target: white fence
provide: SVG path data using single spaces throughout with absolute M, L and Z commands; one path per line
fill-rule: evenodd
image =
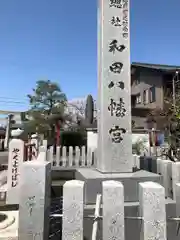
M 39 152 L 44 152 L 44 160 L 47 160 L 51 162 L 51 166 L 53 170 L 73 169 L 78 168 L 85 167 L 94 168 L 96 165 L 96 152 L 92 152 L 89 148 L 86 153 L 86 147 L 79 148 L 79 147 L 72 148 L 72 147 L 66 148 L 68 147 L 57 147 L 55 156 L 53 153 L 53 146 L 47 152 L 47 146 L 39 146 Z M 146 157 L 142 160 L 140 160 L 140 157 L 136 155 L 133 155 L 134 166 L 135 170 L 142 169 L 155 173 L 162 175 L 162 184 L 165 188 L 165 193 L 166 197 L 175 198 L 175 184 L 180 182 L 180 162 L 175 163 L 167 160 L 163 160 L 159 158 L 158 159 L 154 158 Z M 12 176 L 15 182 L 18 177 L 19 170 L 21 165 L 24 160 L 24 142 L 21 140 L 14 139 L 10 142 L 9 149 L 8 176 Z M 12 167 L 13 158 L 12 160 L 12 153 L 18 150 L 15 163 Z
M 37 141 L 35 138 L 33 143 L 29 144 L 25 144 L 22 140 L 20 140 L 22 145 L 24 145 L 23 161 L 27 161 L 37 159 L 38 153 L 42 151 L 46 153 L 45 156 L 46 160 L 51 162 L 53 169 L 70 168 L 91 167 L 95 166 L 96 162 L 96 152 L 86 148 L 85 146 L 79 147 L 77 146 L 73 148 L 71 145 L 70 147 L 62 146 L 56 147 L 55 154 L 54 153 L 54 148 L 52 145 L 49 150 L 48 148 L 47 150 L 47 142 L 45 139 L 42 146 L 38 146 L 38 145 L 35 141 Z M 9 150 L 9 152 L 12 152 L 16 147 L 16 143 L 18 147 L 19 141 L 18 139 L 14 139 L 10 141 Z
M 53 169 L 58 168 L 74 168 L 79 167 L 77 168 L 84 167 L 91 167 L 95 166 L 96 157 L 95 156 L 95 151 L 94 153 L 91 149 L 87 149 L 87 151 L 85 146 L 80 147 L 76 146 L 74 149 L 71 145 L 70 147 L 63 146 L 56 147 L 56 153 L 54 156 L 54 150 L 52 145 L 49 150 L 47 152 L 47 160 L 51 162 L 53 167 Z

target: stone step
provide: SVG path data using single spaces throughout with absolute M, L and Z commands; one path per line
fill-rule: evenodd
M 66 181 L 67 180 L 55 180 L 57 181 L 52 181 L 52 187 L 58 187 L 63 186 Z

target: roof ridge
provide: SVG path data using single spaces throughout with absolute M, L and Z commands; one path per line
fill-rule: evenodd
M 163 67 L 178 68 L 180 68 L 180 64 L 178 67 L 178 65 L 174 65 L 162 64 L 151 63 L 139 62 L 132 62 L 132 65 L 142 65 L 143 66 L 144 64 L 144 68 L 146 66 L 150 66 Z

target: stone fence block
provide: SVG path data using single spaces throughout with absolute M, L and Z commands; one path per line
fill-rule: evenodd
M 140 169 L 145 170 L 150 172 L 154 172 L 155 174 L 157 167 L 156 159 L 155 157 L 145 156 L 140 156 Z
M 140 215 L 143 218 L 141 232 L 141 239 L 146 240 L 154 239 L 163 240 L 167 240 L 166 223 L 166 219 L 165 198 L 165 189 L 160 184 L 152 182 L 145 182 L 139 184 L 139 191 L 140 211 Z
M 179 183 L 180 183 L 180 162 L 173 162 L 172 165 L 172 180 L 173 196 L 174 201 L 176 198 L 176 184 Z
M 66 182 L 63 187 L 63 217 L 62 236 L 62 240 L 83 240 L 83 221 L 84 201 L 84 181 L 72 180 Z
M 47 162 L 41 161 L 34 160 L 23 163 L 21 181 L 21 190 L 19 204 L 19 217 L 18 238 L 19 240 L 32 239 L 42 240 L 40 239 L 49 240 L 49 232 L 50 200 L 51 178 L 51 164 Z
M 162 176 L 162 185 L 164 186 L 165 190 L 165 197 L 168 198 L 168 197 L 172 198 L 173 196 L 172 191 L 173 193 L 172 184 L 172 162 L 169 160 L 161 160 L 160 163 L 160 172 Z
M 119 239 L 123 240 L 125 239 L 124 228 L 124 187 L 121 182 L 111 181 L 104 181 L 103 184 L 103 240 L 115 239 Z
M 180 183 L 177 183 L 176 186 L 176 195 L 175 193 L 176 199 L 176 217 L 179 218 L 180 216 Z

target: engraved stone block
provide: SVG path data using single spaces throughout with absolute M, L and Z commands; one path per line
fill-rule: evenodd
M 98 85 L 98 156 L 97 167 L 100 172 L 132 172 L 133 167 L 132 146 L 131 121 L 131 93 L 130 70 L 130 50 L 129 27 L 129 1 L 122 3 L 119 1 L 99 0 L 99 24 L 98 61 L 98 70 L 99 74 Z
M 7 188 L 7 194 L 6 203 L 9 204 L 19 204 L 19 198 L 20 184 L 21 172 L 21 168 L 23 163 L 24 157 L 24 143 L 22 140 L 18 139 L 14 139 L 10 141 L 9 146 L 8 165 L 8 169 Z
M 165 189 L 160 184 L 152 182 L 145 182 L 139 184 L 139 193 L 140 211 L 140 215 L 143 219 L 142 222 L 141 235 L 141 239 L 146 240 L 154 239 L 163 240 L 167 240 L 166 225 L 166 219 L 165 198 Z
M 103 240 L 115 239 L 119 239 L 123 240 L 125 239 L 124 232 L 124 188 L 121 182 L 113 181 L 104 181 L 103 184 Z
M 24 163 L 22 168 L 21 185 L 21 190 L 19 206 L 19 227 L 18 232 L 19 236 L 18 240 L 23 240 L 27 239 L 29 240 L 33 239 L 40 240 L 48 240 L 49 229 L 50 201 L 51 177 L 51 163 L 40 161 L 32 160 L 34 161 L 26 162 Z
M 83 240 L 83 222 L 84 194 L 84 182 L 76 180 L 72 180 L 66 182 L 63 187 L 63 218 L 62 239 L 64 240 Z

